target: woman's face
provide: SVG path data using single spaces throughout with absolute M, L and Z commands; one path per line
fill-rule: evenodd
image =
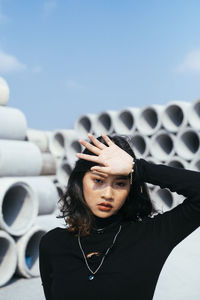
M 118 211 L 123 205 L 129 193 L 130 189 L 130 180 L 128 176 L 105 175 L 101 173 L 94 171 L 88 171 L 83 178 L 83 192 L 85 200 L 88 206 L 94 215 L 102 218 L 106 218 L 112 215 L 117 213 Z

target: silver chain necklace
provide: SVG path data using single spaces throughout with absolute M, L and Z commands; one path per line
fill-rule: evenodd
M 78 235 L 78 240 L 79 246 L 83 255 L 85 262 L 86 265 L 88 269 L 91 273 L 93 275 L 89 275 L 89 280 L 93 280 L 94 278 L 94 276 L 98 271 L 102 265 L 104 261 L 106 256 L 112 247 L 113 247 L 117 237 L 121 230 L 122 226 L 120 224 L 118 232 L 115 234 L 112 244 L 106 251 L 99 265 L 95 271 L 92 270 L 89 265 L 87 261 L 87 259 L 83 250 L 80 240 L 80 235 Z

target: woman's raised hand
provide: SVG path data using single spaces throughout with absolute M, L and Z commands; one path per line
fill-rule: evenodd
M 125 151 L 119 147 L 113 142 L 111 140 L 107 135 L 102 134 L 102 136 L 107 145 L 107 146 L 102 143 L 96 139 L 92 134 L 88 134 L 88 136 L 94 145 L 92 145 L 88 142 L 81 139 L 78 141 L 90 151 L 96 155 L 89 155 L 81 153 L 77 153 L 76 156 L 79 158 L 94 162 L 98 164 L 97 166 L 92 166 L 91 170 L 100 172 L 112 175 L 126 175 L 130 174 L 133 168 L 133 157 Z

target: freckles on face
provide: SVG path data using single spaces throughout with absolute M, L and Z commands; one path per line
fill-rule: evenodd
M 117 213 L 118 211 L 123 205 L 129 193 L 130 189 L 130 180 L 127 176 L 105 175 L 99 172 L 89 171 L 84 175 L 83 180 L 83 193 L 85 201 L 87 205 L 94 215 L 100 217 L 105 218 Z

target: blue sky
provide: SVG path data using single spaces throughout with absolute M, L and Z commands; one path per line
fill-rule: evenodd
M 170 101 L 177 100 L 193 101 L 200 97 L 200 1 L 175 0 L 171 1 L 137 0 L 53 0 L 0 0 L 0 75 L 8 82 L 10 89 L 10 98 L 8 106 L 18 108 L 25 113 L 28 123 L 28 127 L 43 130 L 51 130 L 61 128 L 73 128 L 75 120 L 82 114 L 91 113 L 97 114 L 105 110 L 119 110 L 129 106 L 142 107 L 153 104 L 166 104 Z

